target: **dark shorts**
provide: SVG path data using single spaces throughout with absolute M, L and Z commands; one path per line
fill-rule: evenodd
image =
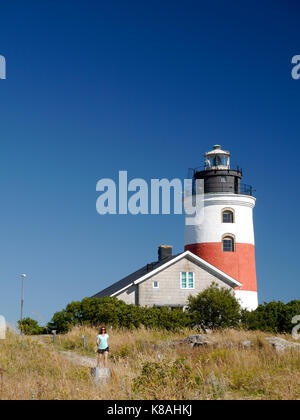
M 109 347 L 105 348 L 107 349 L 98 349 L 97 352 L 99 354 L 104 354 L 105 352 L 109 352 Z

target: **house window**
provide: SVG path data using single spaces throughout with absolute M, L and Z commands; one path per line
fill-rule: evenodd
M 234 223 L 234 214 L 233 210 L 229 209 L 223 209 L 222 214 L 222 223 Z
M 153 288 L 159 288 L 159 282 L 158 281 L 154 281 L 153 284 Z
M 181 289 L 194 289 L 194 273 L 192 272 L 181 272 Z
M 223 239 L 222 244 L 223 242 L 223 252 L 234 252 L 234 238 L 230 236 L 225 236 Z

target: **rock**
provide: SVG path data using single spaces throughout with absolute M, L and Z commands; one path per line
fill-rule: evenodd
M 110 369 L 108 368 L 101 368 L 95 367 L 97 368 L 91 368 L 91 375 L 96 383 L 100 384 L 104 384 L 105 383 L 110 379 L 111 375 Z
M 204 335 L 199 334 L 197 335 L 193 335 L 188 337 L 183 340 L 184 343 L 189 343 L 187 344 L 194 343 L 200 343 L 206 341 L 206 339 L 202 336 Z
M 198 335 L 189 336 L 182 341 L 183 344 L 187 344 L 194 348 L 194 347 L 198 347 L 211 345 L 213 344 L 202 335 L 198 334 Z
M 293 349 L 298 350 L 300 351 L 300 344 L 298 343 L 296 343 L 290 342 L 282 338 L 276 337 L 268 337 L 267 336 L 266 341 L 270 342 L 268 343 L 273 346 L 277 353 L 282 353 L 289 349 Z
M 245 348 L 250 348 L 252 344 L 250 340 L 245 340 L 241 342 L 240 343 L 240 347 Z

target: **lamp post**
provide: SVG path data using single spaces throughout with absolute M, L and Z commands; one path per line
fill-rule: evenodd
M 23 314 L 24 298 L 24 279 L 27 277 L 26 274 L 22 274 L 21 276 L 22 282 L 22 289 L 21 304 L 21 322 L 23 319 Z

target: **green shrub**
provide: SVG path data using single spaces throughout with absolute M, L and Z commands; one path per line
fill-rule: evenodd
M 170 330 L 178 330 L 182 329 L 191 325 L 191 320 L 188 314 L 187 314 L 180 309 L 175 309 L 171 310 L 166 307 L 140 307 L 139 309 L 141 316 L 141 322 L 144 327 L 149 328 L 156 328 Z
M 24 334 L 29 336 L 30 335 L 41 335 L 46 333 L 46 328 L 44 327 L 40 327 L 37 321 L 30 318 L 26 318 L 21 321 L 18 321 L 18 326 L 20 331 Z
M 57 312 L 53 315 L 52 322 L 49 323 L 47 327 L 51 331 L 55 330 L 59 333 L 65 333 L 69 331 L 73 325 L 76 325 L 72 319 L 72 314 L 66 312 L 66 310 L 61 310 L 63 311 Z
M 188 306 L 187 310 L 191 318 L 194 325 L 198 325 L 204 329 L 214 329 L 236 327 L 239 325 L 241 317 L 241 309 L 240 305 L 230 289 L 220 288 L 215 282 L 209 287 L 195 297 L 190 296 L 188 300 Z
M 141 307 L 134 305 L 129 305 L 115 297 L 93 298 L 88 298 L 68 304 L 64 310 L 55 313 L 51 321 L 48 325 L 49 330 L 56 329 L 58 333 L 66 333 L 75 325 L 89 325 L 93 326 L 108 325 L 130 329 L 141 327 L 171 330 L 178 330 L 195 325 L 205 328 L 214 329 L 242 326 L 247 329 L 282 333 L 283 332 L 290 333 L 294 325 L 291 323 L 293 316 L 300 315 L 300 300 L 295 300 L 285 304 L 281 302 L 272 302 L 261 305 L 254 311 L 242 310 L 238 302 L 230 289 L 220 288 L 215 283 L 195 297 L 189 297 L 187 311 L 183 312 L 180 308 L 172 310 L 166 307 Z M 37 323 L 34 321 L 28 324 L 35 330 Z M 30 329 L 24 320 L 25 328 Z
M 189 315 L 183 312 L 180 309 L 171 311 L 167 308 L 153 308 L 141 307 L 131 304 L 129 305 L 115 297 L 105 297 L 103 298 L 86 298 L 79 302 L 73 302 L 60 312 L 56 312 L 47 327 L 52 330 L 56 329 L 58 333 L 65 333 L 74 326 L 87 324 L 92 326 L 109 325 L 116 327 L 133 328 L 138 328 L 143 325 L 147 328 L 158 328 L 170 330 L 175 330 L 185 328 L 191 324 Z
M 134 393 L 145 399 L 155 399 L 153 400 L 161 399 L 167 389 L 172 389 L 172 397 L 178 399 L 184 399 L 184 389 L 193 389 L 197 383 L 196 379 L 193 375 L 192 368 L 188 365 L 186 361 L 180 358 L 172 362 L 165 362 L 161 363 L 153 362 L 146 362 L 143 366 L 140 374 L 133 382 L 132 389 Z
M 294 300 L 286 304 L 280 301 L 273 301 L 259 305 L 257 309 L 251 312 L 247 311 L 243 311 L 242 316 L 243 325 L 250 330 L 257 330 L 278 333 L 291 333 L 293 327 L 292 318 L 296 315 L 300 315 L 300 300 Z

